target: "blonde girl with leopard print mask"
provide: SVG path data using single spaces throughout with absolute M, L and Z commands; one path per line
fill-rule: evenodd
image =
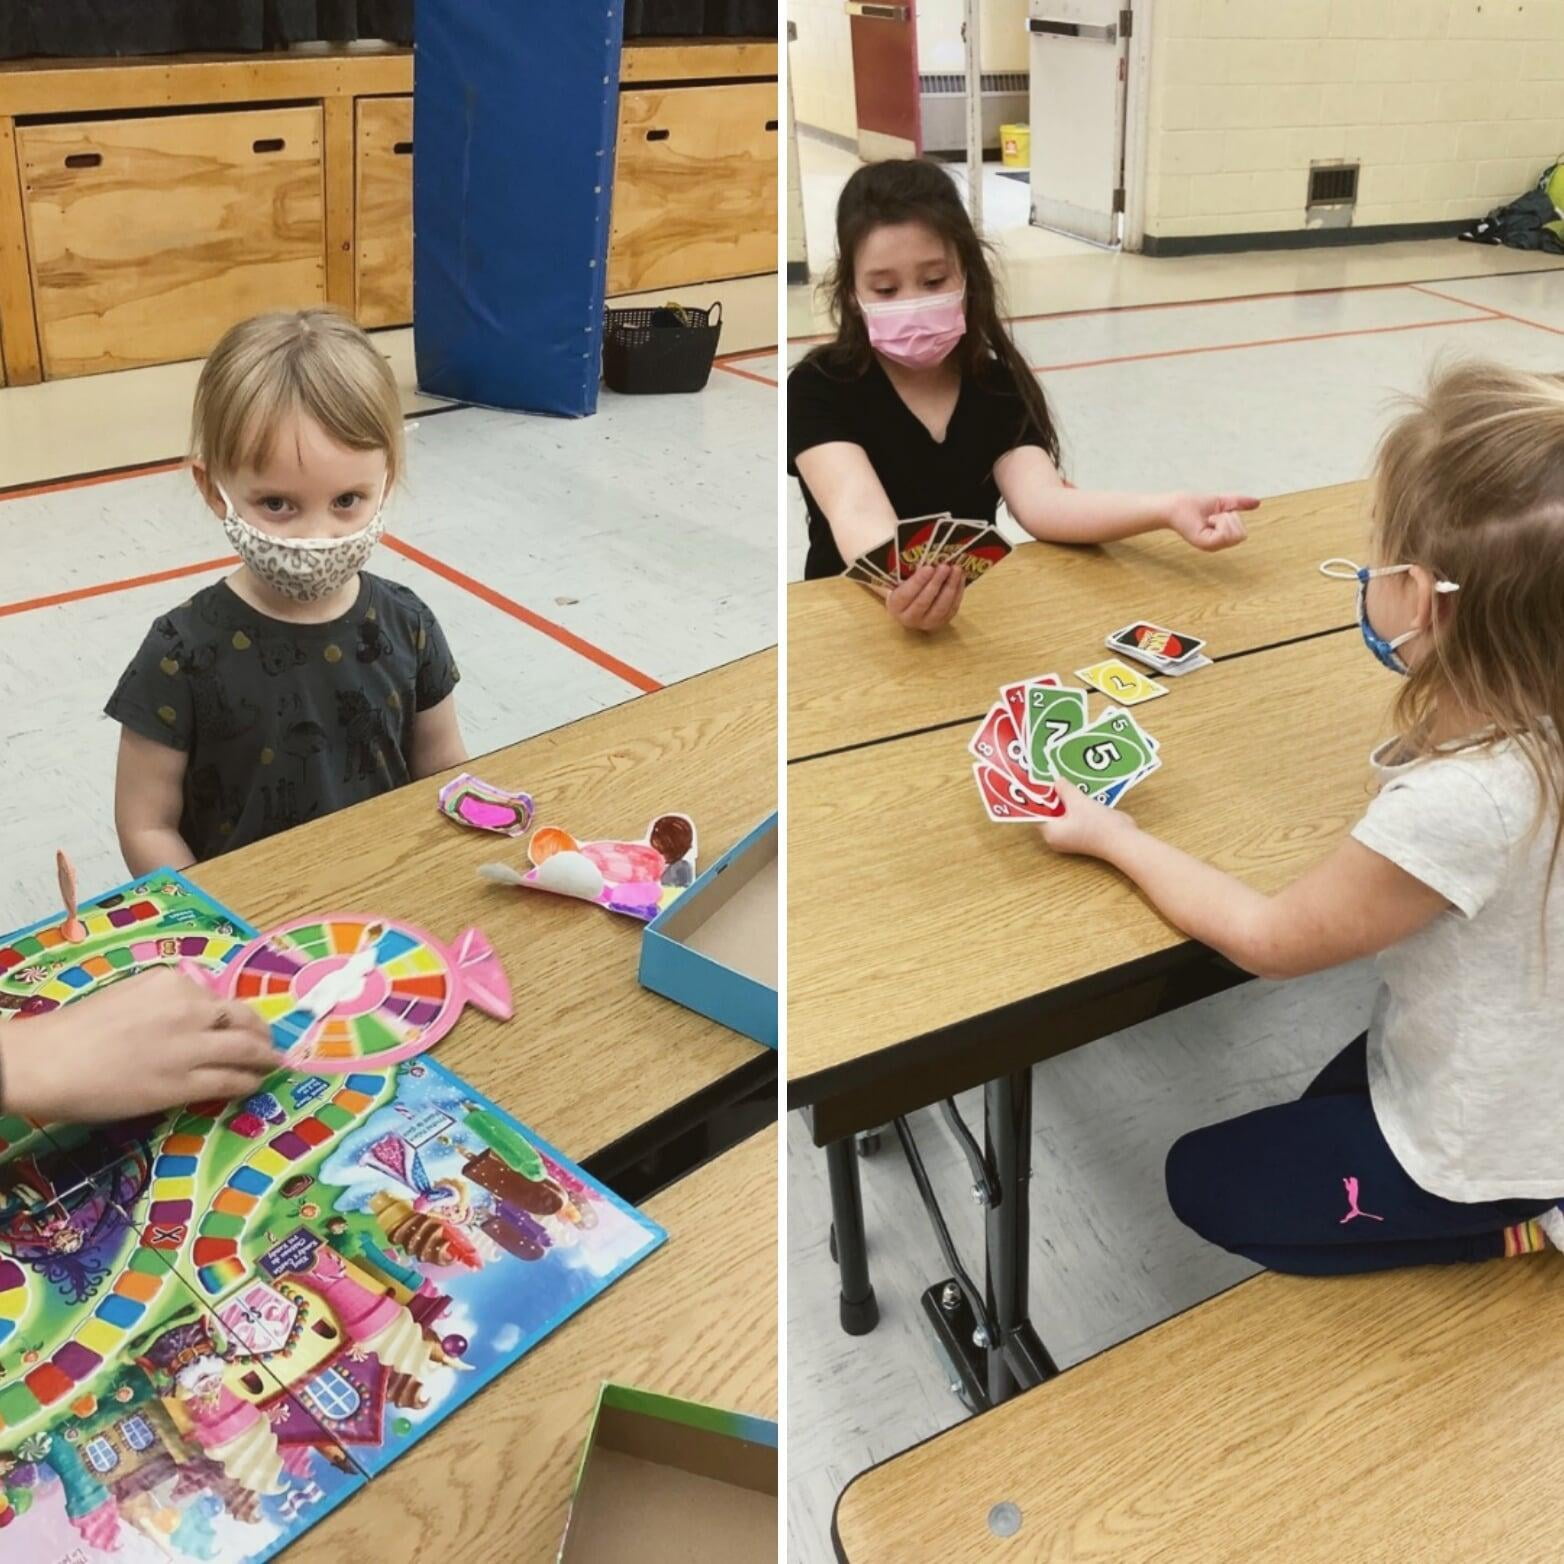
M 458 764 L 466 759 L 453 694 L 459 675 L 443 632 L 427 606 L 410 589 L 366 571 L 405 463 L 402 414 L 394 376 L 368 337 L 346 317 L 328 308 L 260 315 L 230 328 L 202 367 L 193 409 L 191 471 L 200 499 L 240 559 L 237 570 L 199 590 L 155 621 L 105 708 L 121 728 L 115 803 L 120 846 L 133 876 L 164 866 L 182 868 Z

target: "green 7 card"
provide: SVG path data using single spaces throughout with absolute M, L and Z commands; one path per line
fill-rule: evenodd
M 1046 758 L 1059 784 L 1074 785 L 1084 793 L 1095 795 L 1132 778 L 1153 762 L 1154 756 L 1151 746 L 1132 718 L 1122 711 L 1110 711 L 1090 726 L 1059 739 L 1047 748 Z
M 1027 688 L 1026 746 L 1027 764 L 1036 782 L 1052 781 L 1054 775 L 1047 761 L 1048 747 L 1085 727 L 1087 706 L 1085 692 L 1075 688 L 1032 685 Z

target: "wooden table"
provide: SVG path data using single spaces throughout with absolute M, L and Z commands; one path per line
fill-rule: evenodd
M 702 1115 L 774 1078 L 776 1053 L 640 987 L 637 975 L 642 924 L 569 899 L 494 885 L 477 877 L 478 865 L 495 860 L 525 867 L 525 843 L 459 829 L 437 811 L 436 791 L 443 777 L 417 784 L 202 865 L 192 877 L 225 904 L 263 928 L 304 914 L 356 910 L 402 917 L 446 940 L 475 924 L 487 934 L 513 982 L 515 1017 L 503 1025 L 469 1010 L 438 1048 L 441 1061 L 611 1184 L 619 1167 L 686 1129 Z M 766 651 L 475 760 L 466 767 L 490 782 L 534 794 L 538 825 L 559 824 L 581 838 L 637 838 L 656 814 L 680 808 L 696 820 L 702 864 L 711 862 L 774 808 L 776 653 Z
M 600 1383 L 605 1379 L 771 1418 L 777 1417 L 776 1142 L 774 1127 L 751 1138 L 646 1202 L 644 1210 L 668 1229 L 670 1240 L 292 1547 L 288 1564 L 386 1564 L 406 1560 L 460 1560 L 462 1564 L 518 1564 L 553 1560 Z
M 900 1112 L 927 1088 L 919 1072 L 939 1069 L 937 1097 L 971 1086 L 1028 1054 L 1039 1057 L 1038 1026 L 1082 998 L 1108 993 L 1135 972 L 1191 945 L 1118 875 L 1095 861 L 1053 855 L 1026 826 L 995 826 L 981 809 L 966 748 L 975 720 L 789 768 L 789 1030 L 787 1060 L 790 1105 L 820 1103 L 874 1082 L 879 1105 Z M 1150 830 L 1267 891 L 1280 888 L 1342 836 L 1369 799 L 1367 757 L 1396 690 L 1351 632 L 1216 665 L 1174 682 L 1167 697 L 1135 707 L 1136 716 L 1160 742 L 1163 766 L 1129 801 L 1135 817 Z
M 1248 976 L 1165 922 L 1124 879 L 1096 862 L 1052 855 L 1029 828 L 991 824 L 975 792 L 966 747 L 975 718 L 789 767 L 789 1107 L 810 1106 L 814 1140 L 827 1148 L 844 1330 L 862 1334 L 876 1324 L 851 1136 L 894 1118 L 963 1305 L 940 1309 L 941 1283 L 924 1294 L 925 1309 L 974 1407 L 1000 1401 L 1055 1371 L 1026 1313 L 1032 1064 L 1245 980 Z M 1131 800 L 1135 816 L 1150 830 L 1266 890 L 1280 889 L 1339 840 L 1369 800 L 1369 750 L 1385 730 L 1394 686 L 1349 630 L 1227 661 L 1183 679 L 1136 713 L 1160 743 L 1164 766 Z M 985 1184 L 987 1281 L 981 1293 L 960 1268 L 902 1115 L 982 1084 L 986 1148 L 973 1180 Z
M 1496 1564 L 1555 1558 L 1559 1550 L 1528 1507 L 1516 1505 L 1520 1483 L 1548 1491 L 1564 1446 L 1564 1379 L 1558 1347 L 1564 1316 L 1559 1260 L 1550 1255 L 1488 1266 L 1456 1266 L 1330 1279 L 1261 1275 L 1133 1338 L 986 1416 L 969 1421 L 855 1478 L 840 1497 L 832 1527 L 839 1557 L 854 1564 L 1012 1560 L 1115 1564 L 1241 1564 L 1286 1559 L 1295 1564 L 1417 1560 L 1419 1564 Z M 990 1510 L 1005 1502 L 1020 1510 L 1020 1530 L 1003 1540 L 989 1529 Z
M 1247 521 L 1251 538 L 1238 549 L 1206 555 L 1166 532 L 1101 549 L 1025 544 L 978 586 L 951 627 L 933 636 L 900 630 L 856 584 L 842 580 L 796 583 L 788 595 L 788 752 L 790 761 L 971 715 L 974 724 L 993 701 L 1000 683 L 1052 670 L 1070 678 L 1074 670 L 1107 657 L 1105 635 L 1138 617 L 1196 633 L 1210 641 L 1209 655 L 1217 660 L 1354 624 L 1353 590 L 1318 574 L 1317 565 L 1330 556 L 1363 554 L 1367 545 L 1368 484 L 1352 483 L 1267 500 Z

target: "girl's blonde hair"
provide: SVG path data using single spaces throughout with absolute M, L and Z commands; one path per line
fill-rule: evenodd
M 197 384 L 192 419 L 192 458 L 218 479 L 267 463 L 278 431 L 292 417 L 307 416 L 338 444 L 356 451 L 383 450 L 387 461 L 387 493 L 395 484 L 404 466 L 403 417 L 394 374 L 365 333 L 345 315 L 331 308 L 265 313 L 240 322 L 227 331 L 207 358 Z
M 1460 587 L 1445 600 L 1432 635 L 1432 650 L 1407 677 L 1396 704 L 1397 724 L 1412 755 L 1433 755 L 1435 707 L 1451 697 L 1493 726 L 1477 741 L 1482 748 L 1513 740 L 1535 773 L 1543 808 L 1538 822 L 1555 821 L 1551 863 L 1556 866 L 1564 833 L 1564 377 L 1525 372 L 1490 363 L 1470 362 L 1442 371 L 1381 442 L 1374 485 L 1375 543 L 1383 562 L 1416 564 Z

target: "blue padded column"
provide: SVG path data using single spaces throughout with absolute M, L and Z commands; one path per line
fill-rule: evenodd
M 430 393 L 502 408 L 574 416 L 590 415 L 597 408 L 609 220 L 618 110 L 624 0 L 418 0 L 415 10 L 414 298 L 415 348 L 419 386 Z

